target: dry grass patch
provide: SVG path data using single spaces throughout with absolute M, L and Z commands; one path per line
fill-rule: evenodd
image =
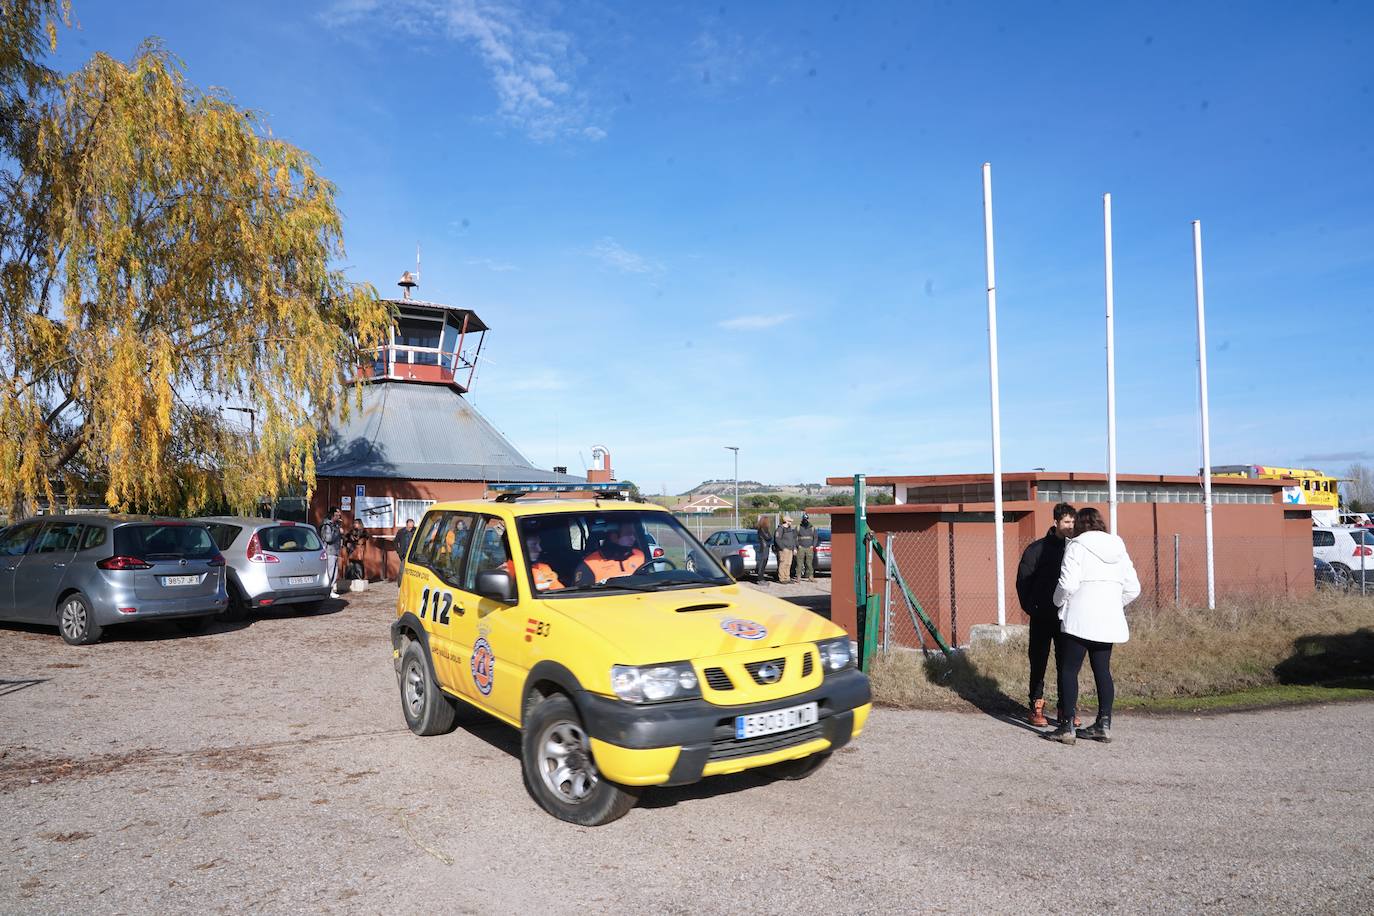
M 1129 608 L 1131 640 L 1113 651 L 1113 671 L 1119 705 L 1148 705 L 1152 702 L 1210 696 L 1284 684 L 1307 684 L 1374 679 L 1374 598 L 1320 594 L 1299 602 L 1268 599 L 1229 603 L 1216 609 Z M 881 704 L 906 708 L 954 708 L 970 702 L 984 709 L 1010 711 L 1025 708 L 1028 672 L 1024 637 L 1001 645 L 980 645 L 962 652 L 953 660 L 900 651 L 875 660 L 872 676 L 875 699 Z M 1096 701 L 1090 670 L 1083 666 L 1080 707 L 1090 709 Z M 1046 682 L 1047 706 L 1054 707 L 1056 689 L 1052 667 Z

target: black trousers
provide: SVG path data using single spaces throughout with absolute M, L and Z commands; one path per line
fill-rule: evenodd
M 1056 613 L 1032 616 L 1030 622 L 1028 656 L 1030 673 L 1029 682 L 1029 697 L 1032 704 L 1044 696 L 1044 681 L 1051 649 L 1056 637 L 1060 634 L 1060 622 Z M 1059 654 L 1056 650 L 1056 662 Z
M 1058 642 L 1059 673 L 1058 677 L 1059 693 L 1062 714 L 1067 718 L 1075 715 L 1078 697 L 1078 677 L 1085 657 L 1090 661 L 1098 696 L 1098 717 L 1111 717 L 1114 700 L 1114 684 L 1110 669 L 1110 660 L 1113 644 L 1086 640 L 1068 633 L 1061 633 Z

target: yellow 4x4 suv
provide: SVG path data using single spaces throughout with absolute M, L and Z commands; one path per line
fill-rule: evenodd
M 428 509 L 409 547 L 392 636 L 404 717 L 416 735 L 435 735 L 452 730 L 459 699 L 522 730 L 522 762 L 526 788 L 543 809 L 561 819 L 588 826 L 611 822 L 633 807 L 639 786 L 689 784 L 707 776 L 764 767 L 782 778 L 804 778 L 862 730 L 871 707 L 869 681 L 854 665 L 846 631 L 818 615 L 738 583 L 670 513 L 648 505 L 613 501 L 443 502 Z

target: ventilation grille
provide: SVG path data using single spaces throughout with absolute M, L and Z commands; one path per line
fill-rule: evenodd
M 805 678 L 811 675 L 813 668 L 813 658 L 812 653 L 808 651 L 804 656 L 803 664 L 801 673 L 801 677 Z
M 704 670 L 705 678 L 708 684 L 713 690 L 720 691 L 730 691 L 734 689 L 734 685 L 724 670 L 718 667 L 711 667 Z

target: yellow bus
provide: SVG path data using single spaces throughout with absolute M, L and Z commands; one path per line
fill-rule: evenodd
M 1298 482 L 1296 486 L 1285 488 L 1284 501 L 1288 503 L 1312 505 L 1333 509 L 1339 509 L 1338 478 L 1327 475 L 1320 470 L 1269 466 L 1245 465 L 1213 466 L 1212 472 L 1215 477 L 1238 477 L 1258 479 L 1292 479 Z

